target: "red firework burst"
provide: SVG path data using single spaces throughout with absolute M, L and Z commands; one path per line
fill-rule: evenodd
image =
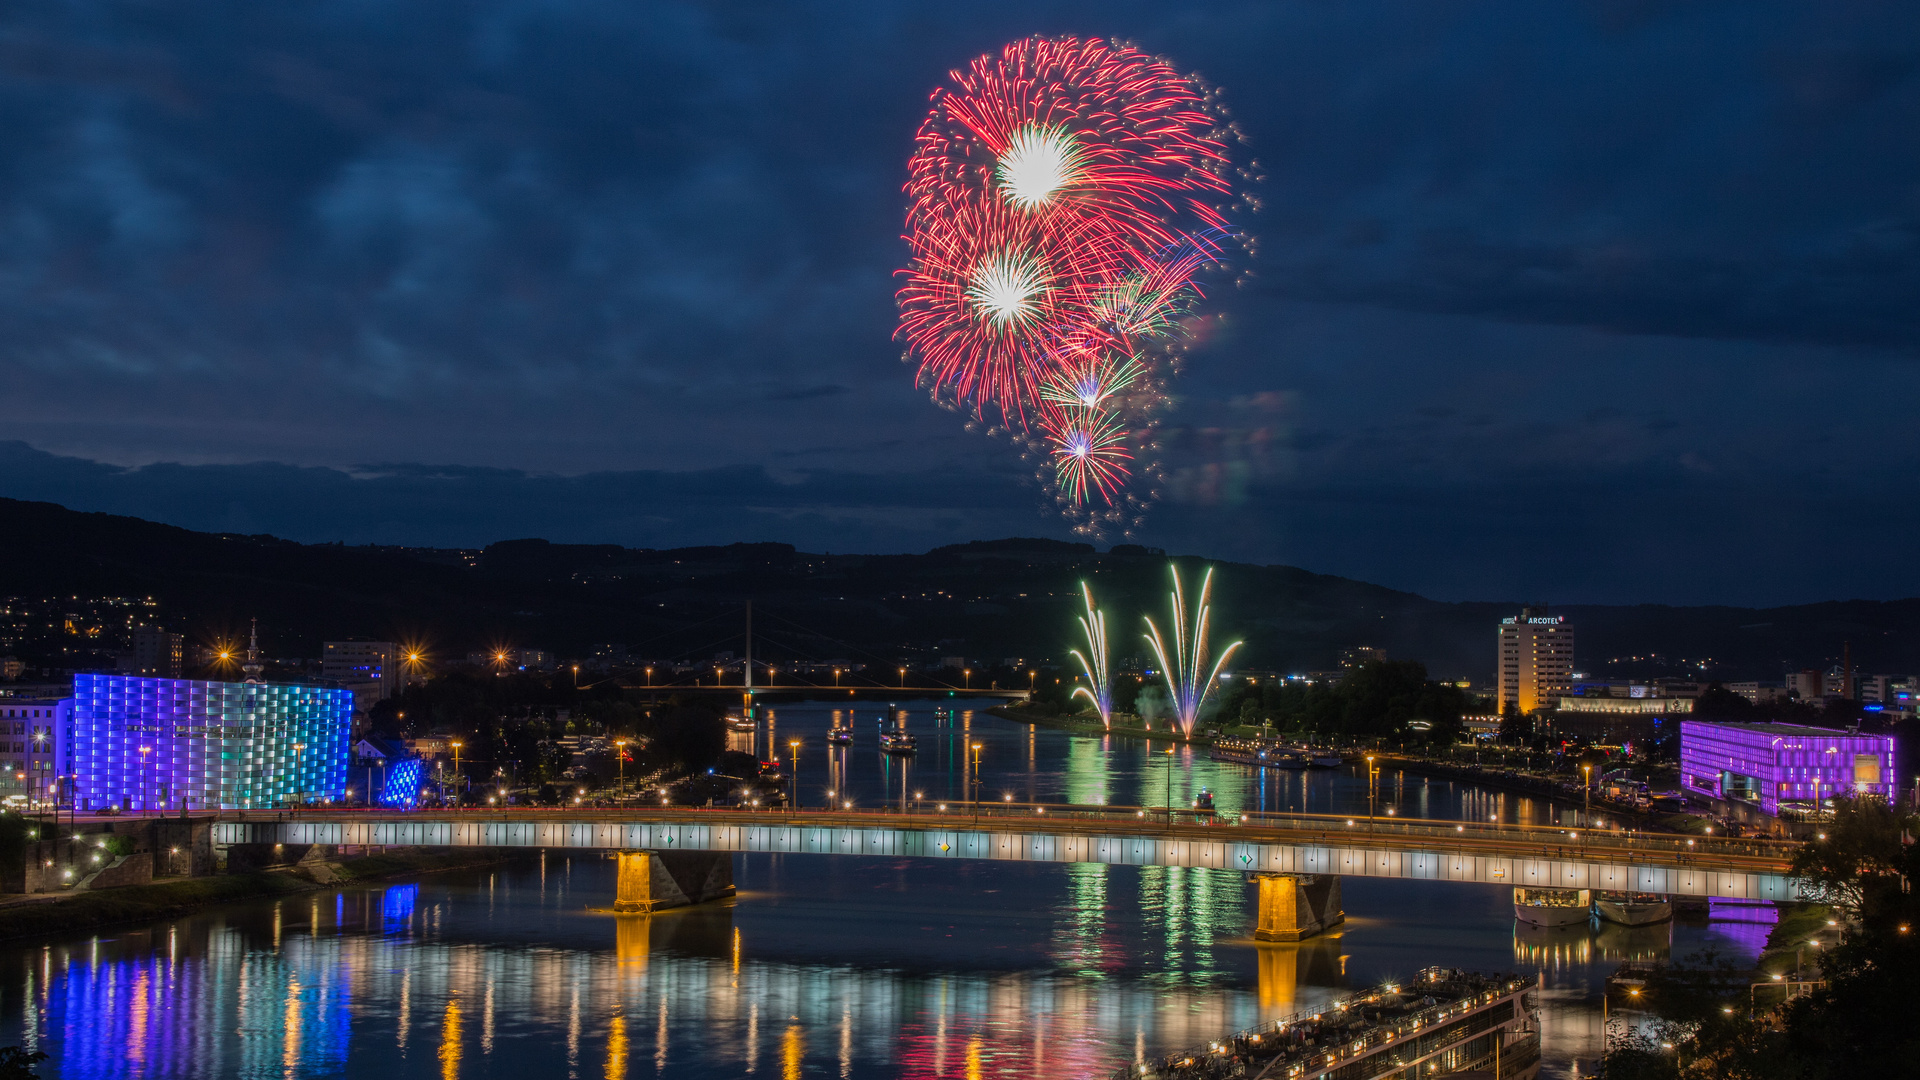
M 943 216 L 956 203 L 995 200 L 1036 215 L 1094 214 L 1129 235 L 1142 253 L 1168 248 L 1196 230 L 1226 226 L 1215 203 L 1228 196 L 1227 160 L 1217 120 L 1205 110 L 1202 89 L 1163 60 L 1106 41 L 1030 38 L 1007 45 L 998 56 L 981 56 L 964 72 L 952 72 L 953 87 L 936 92 L 909 163 L 910 222 Z
M 1176 319 L 1197 295 L 1193 277 L 1218 258 L 1226 224 L 1218 205 L 1230 195 L 1223 131 L 1198 84 L 1162 60 L 1110 42 L 1029 38 L 977 59 L 934 96 L 909 164 L 907 236 L 913 255 L 901 292 L 901 335 L 919 366 L 920 382 L 939 398 L 1045 440 L 1062 490 L 1077 507 L 1097 496 L 1111 506 L 1130 475 L 1129 410 L 1151 408 L 1151 395 L 1138 393 L 1094 407 L 1066 407 L 1062 394 L 1087 395 L 1100 376 L 1138 363 L 1145 342 L 1174 333 Z
M 1047 227 L 995 204 L 955 205 L 946 216 L 928 222 L 911 237 L 915 258 L 898 298 L 902 309 L 900 334 L 920 361 L 921 384 L 978 412 L 990 403 L 998 407 L 1004 422 L 1024 428 L 1040 383 L 1060 364 L 1056 356 L 1102 322 L 1112 290 L 1123 286 L 1133 265 L 1128 252 L 1095 218 L 1072 218 Z

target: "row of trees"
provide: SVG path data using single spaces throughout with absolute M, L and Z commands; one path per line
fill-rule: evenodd
M 1239 679 L 1221 693 L 1219 715 L 1245 725 L 1270 725 L 1277 731 L 1309 738 L 1353 742 L 1452 743 L 1461 737 L 1464 717 L 1485 704 L 1462 688 L 1428 679 L 1424 665 L 1413 661 L 1371 661 L 1350 670 L 1337 682 L 1261 681 L 1253 684 Z

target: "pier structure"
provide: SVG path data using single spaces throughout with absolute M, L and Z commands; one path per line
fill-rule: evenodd
M 1256 873 L 1251 875 L 1257 887 L 1255 939 L 1263 941 L 1297 942 L 1321 933 L 1343 922 L 1345 918 L 1341 901 L 1340 880 L 1337 876 L 1272 873 Z
M 691 851 L 622 851 L 612 853 L 617 861 L 615 912 L 623 914 L 649 913 L 666 908 L 684 906 L 735 895 L 731 857 L 723 853 Z

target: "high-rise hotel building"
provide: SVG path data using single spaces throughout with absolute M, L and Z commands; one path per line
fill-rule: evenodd
M 1496 679 L 1501 707 L 1514 706 L 1523 714 L 1554 707 L 1559 697 L 1571 694 L 1574 665 L 1574 632 L 1563 616 L 1550 616 L 1536 613 L 1534 609 L 1523 609 L 1519 616 L 1503 618 L 1498 630 L 1498 670 Z

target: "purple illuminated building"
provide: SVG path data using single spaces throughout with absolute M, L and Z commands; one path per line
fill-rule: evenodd
M 70 772 L 75 809 L 159 810 L 270 807 L 296 802 L 340 799 L 344 792 L 353 697 L 349 690 L 290 684 L 242 683 L 84 674 L 75 676 L 62 762 Z
M 1894 738 L 1786 724 L 1744 724 L 1686 720 L 1681 722 L 1681 781 L 1688 792 L 1754 805 L 1771 816 L 1783 810 L 1805 812 L 1843 792 L 1874 795 L 1894 800 Z

